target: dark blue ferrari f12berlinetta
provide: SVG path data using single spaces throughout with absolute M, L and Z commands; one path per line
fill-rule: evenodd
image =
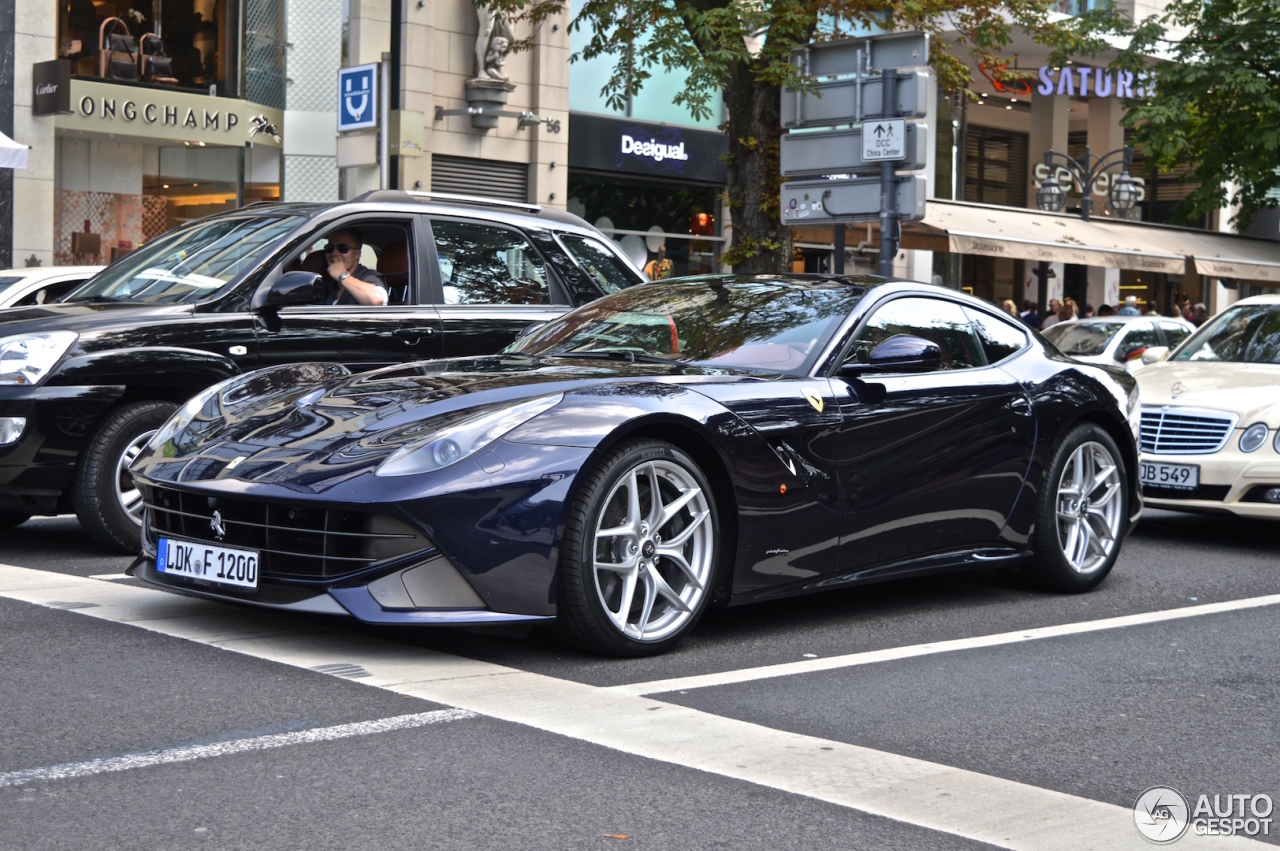
M 961 293 L 914 283 L 799 275 L 702 277 L 655 283 L 609 295 L 533 331 L 502 354 L 477 359 L 430 361 L 354 375 L 334 364 L 283 365 L 233 378 L 194 397 L 155 434 L 133 469 L 145 500 L 144 551 L 130 571 L 150 584 L 195 595 L 282 610 L 350 615 L 368 623 L 440 625 L 551 621 L 574 644 L 605 654 L 640 655 L 668 649 L 693 627 L 708 605 L 733 605 L 937 571 L 995 567 L 1015 570 L 1051 590 L 1086 591 L 1104 580 L 1142 506 L 1135 474 L 1138 403 L 1134 380 L 1123 372 L 1072 362 L 1018 323 Z

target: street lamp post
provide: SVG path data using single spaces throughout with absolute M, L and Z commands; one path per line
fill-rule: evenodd
M 1108 194 L 1111 207 L 1118 212 L 1127 213 L 1136 206 L 1138 192 L 1136 184 L 1127 170 L 1132 161 L 1133 147 L 1126 146 L 1096 157 L 1086 145 L 1083 163 L 1068 155 L 1051 150 L 1045 153 L 1044 160 L 1050 174 L 1035 193 L 1038 208 L 1047 212 L 1060 212 L 1065 206 L 1067 190 L 1055 177 L 1055 164 L 1065 168 L 1070 174 L 1073 181 L 1083 187 L 1079 213 L 1086 222 L 1090 220 L 1092 209 L 1092 190 L 1094 182 L 1108 169 L 1121 164 L 1121 173 L 1112 183 Z M 1043 314 L 1047 301 L 1048 261 L 1041 261 L 1037 267 L 1038 289 L 1038 313 Z

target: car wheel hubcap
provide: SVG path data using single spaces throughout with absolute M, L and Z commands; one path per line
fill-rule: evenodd
M 605 500 L 597 521 L 593 543 L 593 574 L 598 597 L 609 620 L 624 635 L 638 641 L 657 642 L 679 631 L 697 612 L 708 585 L 713 563 L 714 534 L 707 497 L 687 469 L 670 461 L 654 461 L 637 465 L 622 476 Z
M 126 447 L 117 462 L 114 477 L 116 498 L 127 516 L 136 524 L 141 526 L 143 506 L 142 496 L 133 479 L 129 467 L 145 447 L 147 443 L 157 430 L 153 429 L 140 435 Z
M 1089 441 L 1075 449 L 1064 467 L 1057 490 L 1057 520 L 1059 545 L 1072 569 L 1081 574 L 1088 574 L 1102 568 L 1117 547 L 1123 516 L 1123 505 L 1121 481 L 1116 462 L 1107 448 L 1097 442 Z

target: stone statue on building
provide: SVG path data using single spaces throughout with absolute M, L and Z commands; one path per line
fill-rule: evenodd
M 478 31 L 475 46 L 475 81 L 496 81 L 500 83 L 507 83 L 509 78 L 503 71 L 507 52 L 514 41 L 514 34 L 509 23 L 501 11 L 488 7 L 483 0 L 477 0 Z

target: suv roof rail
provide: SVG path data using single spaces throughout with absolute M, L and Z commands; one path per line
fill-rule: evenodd
M 513 208 L 535 213 L 543 211 L 541 205 L 490 198 L 479 196 L 472 196 L 459 194 L 417 191 L 408 191 L 407 194 L 414 198 L 455 203 L 465 203 L 481 205 Z

